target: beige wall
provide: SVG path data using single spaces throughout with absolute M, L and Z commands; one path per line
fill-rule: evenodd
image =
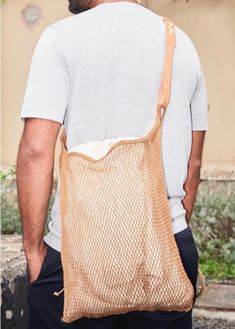
M 159 14 L 169 17 L 190 36 L 199 53 L 206 78 L 209 102 L 209 131 L 207 132 L 203 157 L 203 170 L 216 169 L 220 172 L 235 170 L 235 145 L 234 141 L 235 117 L 235 45 L 234 40 L 235 22 L 234 18 L 235 12 L 235 0 L 230 0 L 145 0 L 147 6 Z M 66 0 L 33 0 L 42 9 L 42 16 L 38 24 L 31 28 L 26 27 L 21 18 L 21 12 L 24 7 L 32 2 L 24 0 L 6 0 L 6 4 L 2 6 L 2 137 L 2 165 L 8 166 L 14 164 L 16 160 L 17 149 L 23 126 L 19 116 L 29 69 L 33 49 L 43 29 L 53 22 L 69 15 Z M 59 142 L 57 148 L 57 162 L 58 160 Z
M 40 35 L 45 27 L 57 20 L 70 15 L 67 6 L 68 2 L 65 0 L 36 0 L 32 1 L 22 0 L 5 0 L 5 4 L 1 6 L 2 12 L 2 101 L 2 165 L 7 166 L 15 164 L 18 145 L 23 127 L 23 123 L 19 117 L 29 70 L 30 63 L 33 49 Z M 29 4 L 35 4 L 41 8 L 42 16 L 38 23 L 31 29 L 26 27 L 21 17 L 21 11 Z M 57 146 L 57 154 L 58 152 L 58 144 Z
M 189 35 L 197 49 L 201 60 L 206 79 L 208 93 L 209 109 L 209 129 L 206 136 L 205 145 L 203 156 L 203 169 L 212 171 L 215 167 L 219 173 L 225 170 L 229 172 L 235 171 L 235 136 L 234 132 L 235 128 L 235 44 L 234 40 L 235 22 L 235 1 L 233 0 L 171 0 L 146 0 L 147 6 L 157 13 L 169 17 L 181 28 Z

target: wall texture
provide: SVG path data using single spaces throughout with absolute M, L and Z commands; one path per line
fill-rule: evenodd
M 234 73 L 235 65 L 235 45 L 234 41 L 235 22 L 234 18 L 235 12 L 235 0 L 145 0 L 147 7 L 159 14 L 170 17 L 174 22 L 188 34 L 197 48 L 205 74 L 207 84 L 209 103 L 209 129 L 207 133 L 203 155 L 203 172 L 217 170 L 218 175 L 228 172 L 235 171 L 235 150 L 234 135 L 235 113 L 235 77 Z M 53 22 L 69 15 L 66 0 L 53 0 L 49 1 L 35 0 L 34 4 L 39 8 L 26 8 L 32 2 L 25 0 L 6 0 L 2 7 L 2 140 L 2 165 L 7 166 L 15 164 L 18 145 L 23 127 L 23 123 L 19 117 L 33 49 L 43 29 Z M 57 143 L 56 158 L 58 164 L 59 142 Z

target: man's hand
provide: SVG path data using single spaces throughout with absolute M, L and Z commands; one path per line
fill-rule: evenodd
M 25 125 L 19 147 L 17 159 L 16 177 L 18 198 L 20 212 L 22 225 L 22 234 L 23 246 L 29 267 L 30 280 L 33 281 L 38 274 L 46 251 L 46 247 L 43 240 L 50 198 L 53 185 L 54 159 L 55 147 L 58 134 L 61 124 L 51 120 L 35 118 L 26 118 Z
M 40 273 L 42 266 L 43 263 L 46 256 L 48 247 L 46 243 L 43 243 L 43 244 L 40 250 L 35 251 L 31 252 L 25 252 L 25 255 L 27 260 L 27 264 L 28 278 L 31 285 L 34 281 L 36 281 Z

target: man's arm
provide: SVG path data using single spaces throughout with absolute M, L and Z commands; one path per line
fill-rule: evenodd
M 16 169 L 16 175 L 18 199 L 22 225 L 22 234 L 23 246 L 27 262 L 30 282 L 34 281 L 38 275 L 47 250 L 46 245 L 43 240 L 48 209 L 53 183 L 54 158 L 55 148 L 57 138 L 61 124 L 55 121 L 45 119 L 31 118 L 26 118 L 25 124 L 18 151 Z
M 188 174 L 184 186 L 185 192 L 186 190 L 186 195 L 182 202 L 184 207 L 186 210 L 186 219 L 187 223 L 189 223 L 193 210 L 196 199 L 198 189 L 200 182 L 200 171 L 202 163 L 202 154 L 205 135 L 205 131 L 192 131 L 192 145 L 190 157 L 188 165 Z

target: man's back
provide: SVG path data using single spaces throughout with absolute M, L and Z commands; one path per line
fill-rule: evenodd
M 154 124 L 158 90 L 165 52 L 165 30 L 162 18 L 149 10 L 135 3 L 119 2 L 115 3 L 103 3 L 81 14 L 58 21 L 47 28 L 42 35 L 35 50 L 27 89 L 20 117 L 39 117 L 64 123 L 67 134 L 67 145 L 68 149 L 77 144 L 121 136 L 145 136 Z M 198 55 L 189 38 L 176 26 L 176 48 L 174 53 L 171 92 L 171 96 L 163 126 L 163 158 L 167 191 L 171 207 L 174 234 L 186 228 L 185 211 L 181 202 L 185 194 L 183 184 L 186 178 L 188 161 L 191 147 L 192 130 L 207 130 L 207 102 L 205 85 Z M 59 186 L 51 215 L 50 232 L 46 238 L 46 242 L 55 249 L 60 250 Z

